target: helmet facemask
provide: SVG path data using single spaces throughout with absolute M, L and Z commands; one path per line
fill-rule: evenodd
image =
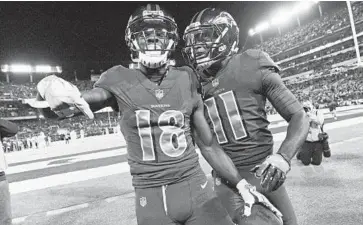
M 158 68 L 168 63 L 171 50 L 174 51 L 178 41 L 177 27 L 174 21 L 169 18 L 162 15 L 162 11 L 148 11 L 151 15 L 144 15 L 138 19 L 129 24 L 126 31 L 126 41 L 132 53 L 132 58 L 133 62 L 140 63 L 146 67 L 151 68 Z
M 185 30 L 183 37 L 185 44 L 183 51 L 183 55 L 189 65 L 195 69 L 201 77 L 207 81 L 213 78 L 220 69 L 225 65 L 224 62 L 225 59 L 238 51 L 239 35 L 239 29 L 233 18 L 229 13 L 213 8 L 207 8 L 194 15 L 189 26 Z
M 225 39 L 228 39 L 228 28 L 227 26 L 203 25 L 194 25 L 193 29 L 193 24 L 189 25 L 187 28 L 184 37 L 185 43 L 184 54 L 191 65 L 198 71 L 202 71 L 208 68 L 213 64 L 217 62 L 222 60 L 233 53 L 237 46 L 237 42 L 234 42 L 232 46 L 227 46 Z

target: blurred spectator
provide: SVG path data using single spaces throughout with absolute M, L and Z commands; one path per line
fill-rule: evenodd
M 0 119 L 0 224 L 3 225 L 8 225 L 12 224 L 11 202 L 10 197 L 9 186 L 8 182 L 6 178 L 5 171 L 7 167 L 7 164 L 5 159 L 4 150 L 2 144 L 2 139 L 5 137 L 9 137 L 14 136 L 18 132 L 18 128 L 15 124 L 11 122 L 6 120 Z
M 323 152 L 325 157 L 330 157 L 330 151 L 328 141 L 328 136 L 324 131 L 323 133 L 324 115 L 320 111 L 316 109 L 310 101 L 306 101 L 303 103 L 303 107 L 310 119 L 310 125 L 309 132 L 305 141 L 301 149 L 297 155 L 297 159 L 302 161 L 303 165 L 320 165 L 322 161 Z M 325 154 L 329 151 L 329 155 Z

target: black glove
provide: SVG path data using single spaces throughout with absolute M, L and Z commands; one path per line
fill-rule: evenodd
M 277 153 L 269 156 L 266 159 L 263 163 L 254 167 L 250 172 L 254 173 L 256 177 L 261 179 L 261 185 L 263 189 L 267 192 L 269 192 L 277 190 L 284 182 L 286 178 L 287 173 L 290 171 L 291 167 L 290 162 L 285 159 L 282 155 Z

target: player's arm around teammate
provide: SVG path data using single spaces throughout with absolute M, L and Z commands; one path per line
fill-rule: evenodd
M 280 77 L 273 67 L 266 67 L 261 69 L 264 94 L 272 104 L 280 115 L 289 123 L 286 136 L 279 149 L 276 154 L 270 155 L 262 164 L 257 166 L 251 171 L 255 173 L 255 176 L 261 178 L 261 185 L 267 193 L 278 189 L 285 181 L 287 172 L 289 172 L 291 166 L 290 164 L 291 160 L 300 148 L 306 139 L 309 128 L 309 119 L 301 105 L 289 89 L 285 86 Z
M 243 179 L 242 178 L 237 169 L 230 158 L 219 145 L 215 137 L 214 137 L 204 116 L 204 105 L 202 99 L 199 98 L 198 104 L 193 116 L 192 122 L 195 129 L 194 132 L 194 137 L 198 146 L 200 147 L 201 153 L 206 160 L 217 173 L 222 177 L 230 182 L 231 186 L 236 187 L 244 202 L 244 206 L 239 213 L 241 217 L 249 217 L 252 213 L 252 208 L 255 203 L 258 204 L 263 205 L 273 212 L 278 219 L 282 221 L 282 215 L 279 210 L 274 207 L 265 196 L 256 191 L 256 188 Z

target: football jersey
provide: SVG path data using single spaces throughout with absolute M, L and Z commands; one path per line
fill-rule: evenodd
M 190 121 L 194 110 L 201 98 L 194 87 L 192 81 L 193 77 L 187 68 L 170 68 L 166 76 L 160 85 L 149 80 L 141 71 L 130 69 L 121 66 L 117 66 L 110 69 L 101 75 L 100 79 L 95 83 L 95 87 L 99 87 L 107 90 L 115 96 L 117 101 L 119 110 L 122 114 L 120 122 L 121 130 L 127 143 L 128 159 L 134 187 L 143 188 L 159 186 L 179 182 L 196 173 L 200 170 L 197 153 L 196 153 L 191 134 Z
M 256 50 L 249 50 L 243 53 L 231 56 L 225 66 L 218 72 L 213 80 L 202 83 L 203 100 L 205 107 L 205 115 L 219 143 L 231 158 L 237 167 L 250 166 L 259 163 L 272 153 L 273 147 L 273 138 L 271 133 L 268 128 L 269 123 L 265 109 L 266 98 L 268 97 L 274 107 L 287 119 L 291 113 L 303 108 L 283 84 L 277 72 L 279 69 L 266 53 Z M 288 95 L 289 98 L 285 100 L 280 97 L 274 97 L 280 95 Z M 288 105 L 288 109 L 284 108 Z

